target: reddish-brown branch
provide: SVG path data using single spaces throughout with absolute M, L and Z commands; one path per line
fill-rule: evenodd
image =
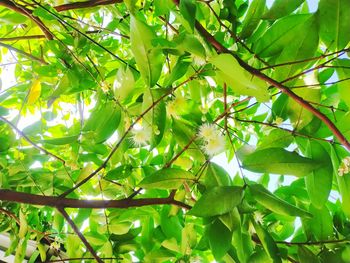
M 31 10 L 28 10 L 28 9 L 9 0 L 0 0 L 0 6 L 3 6 L 14 11 L 27 17 L 36 23 L 45 35 L 47 39 L 52 40 L 53 38 L 53 36 L 51 32 L 50 31 L 39 18 L 33 15 Z
M 20 192 L 12 191 L 13 190 L 0 189 L 0 201 L 6 201 L 20 203 L 24 203 L 34 205 L 38 205 L 54 207 L 69 208 L 91 208 L 95 209 L 114 208 L 125 208 L 146 206 L 153 205 L 175 205 L 189 210 L 191 206 L 176 200 L 171 197 L 163 198 L 155 198 L 133 199 L 109 200 L 83 200 L 50 196 L 44 196 Z
M 89 8 L 104 5 L 108 5 L 116 3 L 120 3 L 124 0 L 89 0 L 91 1 L 81 2 L 77 2 L 65 4 L 53 7 L 59 12 L 71 10 L 85 8 Z
M 277 88 L 288 96 L 295 101 L 304 108 L 310 112 L 323 122 L 330 130 L 339 141 L 343 145 L 350 151 L 350 144 L 349 142 L 342 133 L 328 117 L 315 108 L 301 97 L 296 94 L 287 87 L 275 80 L 264 74 L 257 69 L 252 67 L 235 54 L 226 48 L 211 35 L 197 20 L 195 26 L 196 28 L 206 39 L 216 50 L 219 53 L 228 53 L 232 55 L 238 62 L 242 67 L 253 75 L 265 81 L 271 85 Z M 178 0 L 174 0 L 177 4 L 178 4 Z

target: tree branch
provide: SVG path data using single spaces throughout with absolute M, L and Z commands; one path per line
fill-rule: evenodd
M 4 47 L 15 52 L 27 57 L 42 64 L 48 65 L 48 63 L 42 59 L 34 56 L 31 54 L 27 53 L 24 51 L 16 48 L 10 45 L 3 43 L 0 42 L 0 46 Z
M 99 257 L 88 241 L 67 213 L 62 207 L 57 207 L 58 210 L 63 216 L 84 244 L 88 250 L 96 260 L 97 262 L 102 263 L 103 263 L 102 259 Z
M 11 41 L 26 40 L 39 39 L 46 38 L 46 36 L 44 35 L 29 35 L 27 36 L 18 36 L 14 37 L 0 38 L 0 41 Z
M 78 2 L 65 4 L 53 7 L 56 9 L 57 13 L 58 12 L 66 11 L 75 9 L 88 8 L 104 5 L 108 5 L 116 3 L 120 3 L 124 0 L 89 0 L 91 1 L 82 2 Z
M 65 164 L 65 160 L 60 157 L 59 157 L 45 149 L 38 145 L 34 142 L 26 135 L 20 130 L 12 123 L 6 119 L 1 116 L 0 115 L 0 120 L 6 123 L 12 128 L 22 137 L 30 144 L 37 149 L 50 156 L 56 159 L 64 164 Z
M 0 6 L 3 6 L 14 11 L 23 15 L 27 17 L 36 23 L 45 35 L 47 39 L 51 40 L 54 38 L 52 33 L 50 31 L 38 17 L 33 16 L 32 11 L 27 9 L 26 8 L 15 3 L 9 0 L 0 0 Z
M 275 87 L 287 95 L 296 102 L 323 122 L 340 142 L 344 146 L 350 151 L 350 144 L 349 142 L 342 133 L 328 117 L 315 108 L 301 97 L 300 97 L 288 88 L 279 82 L 273 79 L 261 72 L 257 69 L 251 66 L 241 59 L 240 57 L 233 53 L 225 47 L 212 36 L 197 20 L 195 23 L 195 27 L 200 34 L 214 47 L 218 53 L 226 53 L 231 54 L 246 71 Z M 178 5 L 180 0 L 173 0 Z
M 191 206 L 179 201 L 175 200 L 172 197 L 160 198 L 128 199 L 112 200 L 83 200 L 50 196 L 44 196 L 20 192 L 4 189 L 0 189 L 0 200 L 5 201 L 30 204 L 33 205 L 38 205 L 54 207 L 59 208 L 90 208 L 94 209 L 117 208 L 122 208 L 139 207 L 153 205 L 175 205 L 181 207 L 185 209 L 191 209 Z

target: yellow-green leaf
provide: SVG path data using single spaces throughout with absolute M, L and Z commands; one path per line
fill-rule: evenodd
M 33 104 L 37 101 L 41 94 L 41 83 L 39 79 L 35 79 L 30 89 L 28 96 L 28 101 L 27 99 L 28 104 Z
M 211 58 L 210 62 L 218 69 L 217 73 L 217 77 L 223 82 L 227 83 L 237 95 L 243 95 L 254 96 L 259 102 L 264 102 L 269 100 L 268 87 L 267 83 L 262 80 L 258 78 L 253 76 L 240 66 L 238 62 L 232 55 L 228 54 L 221 54 Z

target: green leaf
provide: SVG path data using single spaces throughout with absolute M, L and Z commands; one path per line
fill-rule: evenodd
M 308 111 L 295 101 L 289 98 L 288 97 L 287 105 L 285 105 L 285 109 L 295 129 L 300 130 L 310 123 L 314 117 L 312 113 Z M 320 103 L 321 99 L 321 93 L 320 89 L 304 88 L 299 88 L 292 91 L 300 97 L 307 101 L 309 101 L 313 103 Z
M 242 25 L 242 30 L 240 34 L 241 38 L 243 39 L 247 38 L 255 31 L 257 27 L 260 22 L 261 17 L 265 9 L 266 4 L 266 0 L 254 0 L 250 5 Z
M 318 208 L 322 208 L 327 201 L 332 187 L 333 173 L 333 169 L 330 157 L 328 153 L 325 149 L 319 142 L 312 140 L 307 140 L 306 143 L 304 142 L 304 146 L 306 144 L 306 156 L 308 156 L 314 160 L 318 161 L 323 164 L 322 167 L 320 167 L 311 172 L 312 173 L 305 177 L 306 188 L 308 192 L 311 202 L 314 206 Z M 303 139 L 301 143 L 303 143 Z
M 140 187 L 148 189 L 156 189 L 154 188 L 163 189 L 176 189 L 180 187 L 183 183 L 187 181 L 191 181 L 195 180 L 195 178 L 192 173 L 180 169 L 174 168 L 167 168 L 158 171 L 148 176 L 142 180 L 139 184 Z
M 20 209 L 19 214 L 19 218 L 20 226 L 19 230 L 18 235 L 19 238 L 23 239 L 27 233 L 28 229 L 28 223 L 26 217 L 27 216 L 23 213 L 22 209 Z
M 312 234 L 316 239 L 317 240 L 329 240 L 333 238 L 333 219 L 330 213 L 330 212 L 326 206 L 324 206 L 320 209 L 316 208 L 312 204 L 309 209 L 310 213 L 314 216 L 311 219 L 305 220 L 309 227 Z
M 182 22 L 183 22 L 183 25 L 186 29 L 188 31 L 192 33 L 193 33 L 195 23 L 196 13 L 196 4 L 194 0 L 181 0 L 179 6 L 180 12 L 184 19 Z
M 290 204 L 274 195 L 266 189 L 261 185 L 257 184 L 254 184 L 249 186 L 250 191 L 255 200 L 260 204 L 270 210 L 278 214 L 290 216 L 309 217 L 313 216 L 312 215 L 306 211 L 298 208 L 295 206 Z
M 305 22 L 313 15 L 309 14 L 297 14 L 284 17 L 274 23 L 257 42 L 253 50 L 260 56 L 264 58 L 276 55 L 281 52 L 284 48 L 288 48 L 295 40 L 295 39 L 299 38 Z
M 158 48 L 154 48 L 152 45 L 152 40 L 155 39 L 155 35 L 151 28 L 143 22 L 138 19 L 132 14 L 130 17 L 130 35 L 131 49 L 135 57 L 136 62 L 143 78 L 145 82 L 149 87 L 153 87 L 157 82 L 160 76 L 163 65 L 163 58 L 162 51 Z
M 318 263 L 320 262 L 316 255 L 310 250 L 307 247 L 303 246 L 298 246 L 298 256 L 300 263 Z
M 130 176 L 133 168 L 132 166 L 127 164 L 128 165 L 122 165 L 107 172 L 107 174 L 103 177 L 110 180 L 117 180 L 124 179 Z
M 158 145 L 162 139 L 165 130 L 166 118 L 166 107 L 164 101 L 161 101 L 145 114 L 143 118 L 144 118 L 146 125 L 150 125 L 153 132 L 152 133 L 151 146 L 154 147 Z M 144 92 L 143 98 L 142 111 L 145 111 L 154 104 L 154 102 L 163 94 L 150 89 Z
M 347 0 L 320 0 L 319 5 L 318 11 L 320 23 L 320 35 L 322 40 L 326 45 L 328 50 L 338 51 L 346 47 L 350 40 L 349 28 L 350 20 L 350 13 L 346 10 L 350 10 L 350 2 Z
M 276 61 L 276 64 L 284 63 L 288 63 L 292 61 L 300 61 L 309 59 L 314 57 L 318 47 L 319 41 L 319 36 L 318 31 L 319 25 L 317 17 L 314 15 L 308 17 L 302 24 L 297 26 L 299 30 L 297 39 L 296 38 L 285 47 L 283 49 Z M 284 80 L 290 77 L 302 72 L 304 68 L 311 63 L 307 61 L 303 63 L 291 64 L 276 68 L 274 76 L 278 80 Z M 314 83 L 318 82 L 315 79 Z M 294 90 L 299 92 L 299 89 Z
M 232 232 L 219 220 L 217 219 L 207 227 L 207 234 L 206 234 L 208 238 L 210 247 L 213 254 L 216 260 L 220 260 L 228 251 L 231 246 Z
M 183 56 L 179 57 L 174 67 L 171 72 L 171 74 L 167 76 L 167 77 L 164 81 L 163 86 L 167 87 L 172 85 L 175 81 L 181 78 L 187 72 L 189 65 L 190 67 L 191 62 L 190 62 L 188 57 L 186 56 Z
M 91 114 L 90 118 L 86 122 L 83 129 L 85 132 L 89 131 L 93 132 L 92 139 L 97 143 L 101 143 L 108 139 L 116 130 L 119 125 L 121 117 L 120 107 L 116 105 L 116 103 L 112 101 L 109 101 L 104 103 L 97 106 Z
M 252 221 L 255 230 L 264 249 L 268 255 L 273 261 L 273 263 L 282 263 L 281 257 L 280 256 L 280 252 L 276 244 L 271 236 L 265 228 L 264 228 L 258 223 L 253 220 Z
M 258 150 L 241 158 L 243 166 L 246 169 L 254 172 L 265 173 L 271 173 L 287 175 L 292 175 L 300 177 L 308 175 L 311 172 L 319 167 L 320 163 L 316 161 L 309 158 L 303 157 L 294 152 L 290 152 L 284 149 L 280 148 L 265 148 L 267 149 Z
M 210 161 L 204 173 L 203 177 L 205 186 L 209 188 L 217 186 L 226 186 L 230 185 L 231 180 L 229 175 L 226 170 L 217 164 Z
M 221 54 L 211 58 L 210 62 L 218 68 L 217 75 L 222 82 L 226 82 L 232 89 L 237 95 L 245 95 L 252 96 L 256 97 L 258 101 L 263 102 L 269 100 L 269 95 L 267 89 L 267 83 L 258 78 L 253 76 L 242 68 L 237 61 L 232 55 L 228 54 Z
M 340 80 L 348 79 L 347 81 L 343 81 L 338 83 L 337 85 L 339 94 L 341 99 L 345 102 L 348 107 L 350 108 L 350 100 L 349 91 L 350 71 L 350 59 L 339 59 L 334 62 L 334 64 L 337 68 L 336 69 L 339 79 Z
M 72 135 L 74 136 L 68 136 L 59 138 L 45 139 L 40 141 L 43 143 L 45 143 L 55 145 L 64 145 L 73 143 L 78 141 L 79 135 Z
M 241 202 L 243 191 L 243 187 L 231 186 L 218 186 L 207 190 L 195 204 L 191 210 L 186 214 L 193 215 L 199 217 L 209 217 L 217 215 L 222 215 L 229 212 Z
M 339 175 L 338 170 L 341 162 L 344 157 L 348 155 L 348 153 L 341 146 L 329 145 L 330 149 L 330 154 L 332 162 L 334 173 L 336 177 L 338 185 L 338 187 L 341 197 L 342 208 L 347 217 L 350 218 L 350 206 L 348 205 L 350 202 L 350 176 L 348 175 L 342 175 L 344 176 Z
M 190 126 L 186 123 L 178 119 L 173 118 L 173 123 L 172 127 L 173 135 L 177 143 L 182 147 L 186 147 L 188 143 L 192 140 L 196 134 L 196 130 L 197 129 L 192 126 Z M 200 162 L 204 162 L 205 161 L 205 157 L 199 145 L 195 140 L 191 144 L 191 149 L 187 150 L 188 153 L 192 155 L 195 159 L 196 160 Z
M 275 20 L 279 18 L 283 17 L 291 13 L 299 7 L 305 0 L 275 0 L 272 6 L 271 7 L 263 16 L 264 19 L 268 19 Z
M 268 135 L 263 137 L 260 142 L 258 146 L 259 151 L 260 150 L 273 147 L 283 148 L 287 147 L 292 143 L 294 139 L 292 135 L 288 132 L 280 129 L 273 129 Z

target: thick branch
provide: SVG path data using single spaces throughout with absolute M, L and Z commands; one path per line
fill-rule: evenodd
M 44 24 L 38 17 L 33 16 L 32 11 L 27 9 L 26 8 L 16 4 L 9 0 L 0 0 L 0 6 L 3 6 L 10 9 L 27 17 L 36 23 L 40 28 L 45 35 L 47 39 L 51 40 L 53 39 L 53 35 L 52 34 L 49 30 Z
M 123 1 L 121 0 L 89 0 L 91 1 L 82 2 L 78 2 L 65 4 L 54 7 L 58 12 L 66 11 L 75 9 L 86 8 L 94 7 L 102 5 L 107 5 L 116 3 L 120 3 Z
M 24 203 L 34 205 L 38 205 L 49 206 L 59 208 L 91 208 L 95 209 L 114 208 L 123 208 L 138 207 L 152 205 L 175 205 L 190 210 L 191 206 L 179 201 L 173 199 L 171 196 L 166 198 L 155 198 L 133 199 L 109 200 L 82 200 L 50 196 L 44 196 L 20 192 L 13 191 L 4 189 L 0 189 L 0 201 L 6 201 L 20 203 Z

